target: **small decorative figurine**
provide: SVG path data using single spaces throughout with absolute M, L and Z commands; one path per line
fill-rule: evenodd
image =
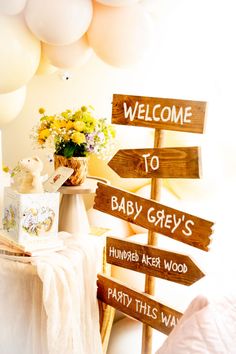
M 41 174 L 43 168 L 43 164 L 39 157 L 35 156 L 34 157 L 24 158 L 19 161 L 17 166 L 14 170 L 12 188 L 16 190 L 17 192 L 26 194 L 35 193 L 42 193 L 44 192 L 40 174 Z

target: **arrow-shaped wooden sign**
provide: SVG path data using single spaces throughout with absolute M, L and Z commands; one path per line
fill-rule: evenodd
M 160 98 L 113 94 L 112 117 L 112 123 L 117 124 L 141 126 L 159 129 L 180 131 L 198 133 L 203 133 L 206 108 L 206 102 L 185 100 Z
M 167 335 L 169 334 L 178 322 L 182 315 L 183 314 L 158 302 L 152 297 L 146 294 L 142 294 L 135 290 L 127 287 L 120 282 L 110 277 L 106 277 L 99 274 L 97 283 L 98 287 L 97 298 L 107 304 L 136 319 L 158 330 Z
M 126 268 L 146 274 L 157 277 L 184 285 L 191 285 L 203 277 L 204 277 L 204 274 L 188 256 L 155 248 L 155 247 L 132 242 L 125 240 L 121 240 L 116 238 L 108 237 L 106 243 L 106 257 L 107 263 Z
M 121 177 L 128 178 L 200 178 L 199 165 L 199 147 L 178 147 L 176 148 L 134 149 L 127 149 L 119 150 L 107 164 Z
M 138 225 L 153 231 L 203 250 L 208 252 L 208 246 L 210 242 L 210 236 L 212 233 L 212 229 L 213 223 L 211 222 L 172 208 L 163 205 L 157 202 L 140 197 L 132 193 L 127 192 L 120 189 L 109 186 L 99 182 L 96 192 L 94 208 L 96 209 Z

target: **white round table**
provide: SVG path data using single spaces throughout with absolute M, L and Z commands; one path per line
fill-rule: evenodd
M 76 236 L 85 236 L 89 233 L 90 229 L 89 223 L 85 206 L 84 202 L 83 195 L 95 193 L 97 186 L 97 182 L 107 183 L 109 182 L 105 179 L 91 176 L 86 178 L 85 182 L 79 186 L 63 186 L 58 190 L 62 195 L 60 204 L 59 215 L 59 231 L 64 231 L 76 234 Z

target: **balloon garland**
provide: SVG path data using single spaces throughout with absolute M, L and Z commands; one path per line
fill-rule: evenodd
M 1 53 L 0 64 L 0 101 L 3 109 L 0 114 L 0 121 L 5 123 L 13 119 L 13 104 L 9 99 L 10 92 L 12 100 L 17 100 L 15 112 L 17 116 L 20 110 L 19 102 L 24 106 L 25 88 L 21 90 L 32 78 L 36 74 L 42 73 L 45 66 L 56 68 L 69 69 L 83 65 L 90 57 L 93 50 L 100 59 L 112 66 L 119 67 L 126 67 L 134 64 L 141 60 L 147 51 L 151 41 L 151 35 L 152 29 L 150 16 L 144 5 L 147 0 L 39 0 L 0 0 L 0 49 Z

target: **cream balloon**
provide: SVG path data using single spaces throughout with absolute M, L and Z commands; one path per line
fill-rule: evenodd
M 148 51 L 151 40 L 151 21 L 149 15 L 144 10 L 142 6 L 136 5 L 124 7 L 116 7 L 104 6 L 98 3 L 94 3 L 94 14 L 93 19 L 88 31 L 88 35 L 89 43 L 100 58 L 111 65 L 119 67 L 125 67 L 134 64 L 141 60 Z
M 51 64 L 48 58 L 47 58 L 42 52 L 40 62 L 38 68 L 36 72 L 36 75 L 44 75 L 51 74 L 57 71 L 59 69 Z
M 96 0 L 98 3 L 109 6 L 115 6 L 113 7 L 119 6 L 117 7 L 124 6 L 128 6 L 133 4 L 139 2 L 139 0 Z
M 24 11 L 27 24 L 33 33 L 43 42 L 53 45 L 66 45 L 74 42 L 81 38 L 87 30 L 91 21 L 93 12 L 93 8 L 91 0 L 37 0 L 28 0 L 25 11 Z
M 24 8 L 26 4 L 26 0 L 1 0 L 0 3 L 0 12 L 5 15 L 15 15 L 21 12 Z
M 42 47 L 43 53 L 49 60 L 51 64 L 59 68 L 68 68 L 77 67 L 83 65 L 90 57 L 92 53 L 92 49 L 89 47 L 88 42 L 86 36 L 83 36 L 82 38 L 74 43 L 64 46 L 54 46 L 44 43 Z
M 0 95 L 0 127 L 4 126 L 3 125 L 8 123 L 17 117 L 24 105 L 26 94 L 26 86 L 23 86 L 17 90 L 9 93 L 1 94 Z
M 15 90 L 26 84 L 31 79 L 35 73 L 39 64 L 41 49 L 40 43 L 32 34 L 25 25 L 24 20 L 16 16 L 17 17 L 5 16 L 0 16 L 0 54 L 1 52 L 0 61 L 0 94 L 10 92 Z

